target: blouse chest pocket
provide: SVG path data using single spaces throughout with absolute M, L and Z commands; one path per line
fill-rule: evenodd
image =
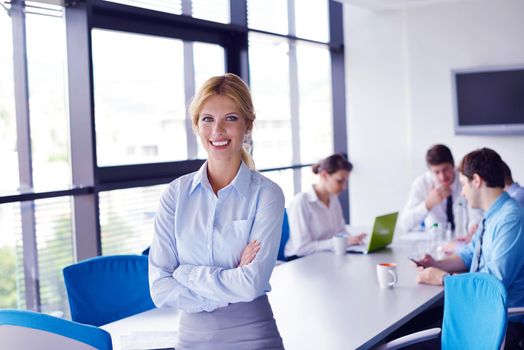
M 246 242 L 249 236 L 250 230 L 250 224 L 249 220 L 236 220 L 224 225 L 222 232 L 222 236 L 225 238 L 229 237 L 238 239 Z
M 225 224 L 220 233 L 220 238 L 217 242 L 216 248 L 223 253 L 227 252 L 226 256 L 234 257 L 234 260 L 238 263 L 241 255 L 248 242 L 250 233 L 250 224 L 249 220 L 236 220 Z

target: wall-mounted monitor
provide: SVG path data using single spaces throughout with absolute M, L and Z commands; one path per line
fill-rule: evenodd
M 519 134 L 524 135 L 524 66 L 519 66 L 478 69 L 456 70 L 452 72 L 453 86 L 455 129 L 455 134 L 486 135 L 511 135 Z

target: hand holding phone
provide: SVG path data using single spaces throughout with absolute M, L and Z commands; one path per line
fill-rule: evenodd
M 417 260 L 412 257 L 408 257 L 408 259 L 415 263 L 417 267 L 422 266 L 424 266 L 417 261 Z

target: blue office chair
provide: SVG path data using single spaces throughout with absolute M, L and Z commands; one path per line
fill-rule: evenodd
M 507 295 L 503 284 L 496 278 L 486 273 L 466 273 L 446 278 L 445 283 L 444 314 L 442 332 L 437 328 L 411 334 L 378 347 L 379 350 L 393 350 L 439 337 L 441 336 L 442 350 L 460 349 L 465 350 L 471 349 L 484 350 L 503 349 L 506 330 L 509 315 L 522 313 L 523 308 L 514 308 L 507 310 Z
M 100 256 L 71 265 L 63 269 L 64 279 L 68 296 L 72 320 L 78 322 L 98 326 L 151 309 L 155 307 L 150 296 L 148 278 L 148 257 L 143 255 L 116 255 L 114 256 Z
M 147 247 L 147 248 L 143 250 L 141 254 L 147 256 L 149 255 L 150 251 L 150 247 Z
M 112 343 L 110 334 L 104 330 L 99 328 L 70 321 L 44 314 L 22 310 L 16 310 L 4 309 L 0 311 L 0 349 L 8 349 L 12 350 L 21 349 L 86 350 L 100 349 L 101 350 L 112 350 Z
M 284 215 L 283 220 L 281 237 L 278 254 L 277 259 L 278 260 L 282 261 L 286 261 L 286 256 L 285 258 L 284 252 L 286 244 L 289 239 L 289 223 L 287 213 L 287 212 L 284 208 Z

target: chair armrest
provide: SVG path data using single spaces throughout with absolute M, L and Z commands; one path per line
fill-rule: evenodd
M 511 316 L 524 314 L 524 307 L 513 307 L 508 309 L 508 316 Z
M 394 350 L 418 343 L 433 339 L 437 339 L 440 336 L 441 330 L 440 328 L 434 328 L 426 330 L 410 334 L 400 338 L 398 338 L 385 344 L 383 344 L 374 350 Z

